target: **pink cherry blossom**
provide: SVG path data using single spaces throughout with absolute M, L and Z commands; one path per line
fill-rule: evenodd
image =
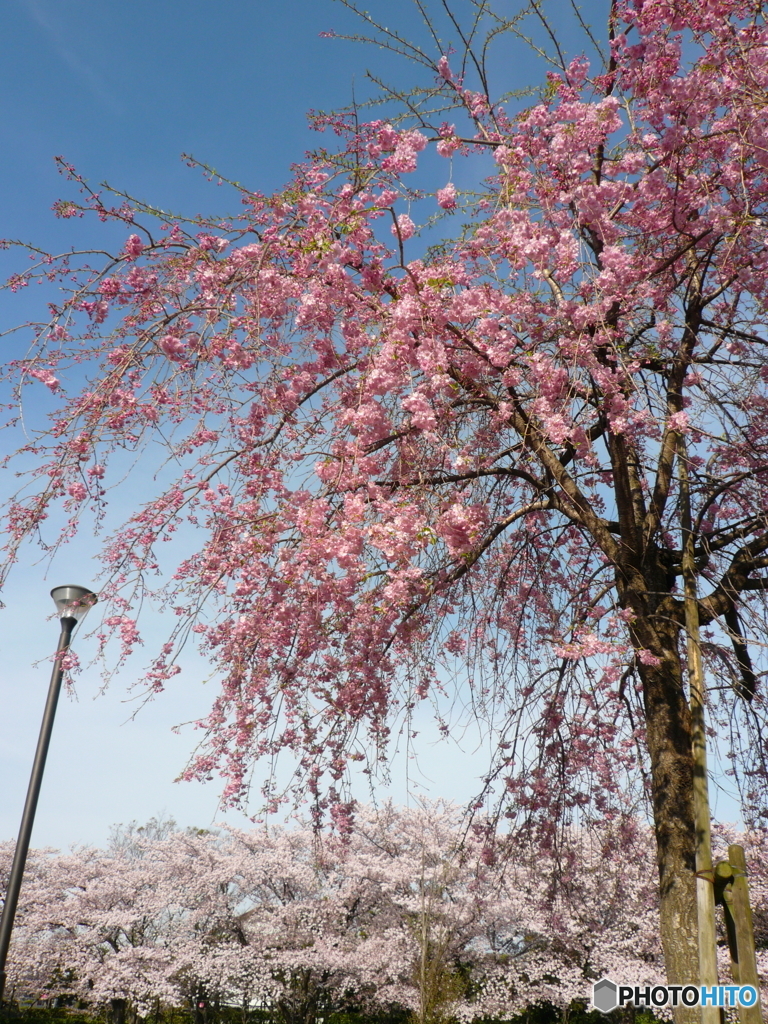
M 447 185 L 437 191 L 436 195 L 438 203 L 442 208 L 450 210 L 456 208 L 456 191 L 455 187 L 452 183 L 448 183 Z
M 400 214 L 397 218 L 397 226 L 393 225 L 391 230 L 393 235 L 399 236 L 402 240 L 406 240 L 410 238 L 414 235 L 416 229 L 414 224 L 410 217 L 406 214 Z
M 453 75 L 450 68 L 447 56 L 443 55 L 439 59 L 436 66 L 438 72 L 446 81 L 451 82 L 453 79 Z
M 83 483 L 79 481 L 75 481 L 67 487 L 67 493 L 78 502 L 84 501 L 87 497 L 88 494 L 87 489 Z
M 60 382 L 58 378 L 54 375 L 52 371 L 43 367 L 33 367 L 28 370 L 29 375 L 40 381 L 48 387 L 53 392 L 59 391 Z

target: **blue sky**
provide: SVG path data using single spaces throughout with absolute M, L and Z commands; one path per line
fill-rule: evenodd
M 351 23 L 344 10 L 322 0 L 227 0 L 221 4 L 206 0 L 133 0 L 128 4 L 104 4 L 91 0 L 8 0 L 3 9 L 2 57 L 3 123 L 7 158 L 3 164 L 4 233 L 35 230 L 62 189 L 50 158 L 61 153 L 94 181 L 108 179 L 164 205 L 184 208 L 212 201 L 206 186 L 178 160 L 183 150 L 227 168 L 229 176 L 255 182 L 267 192 L 287 179 L 289 163 L 300 157 L 308 141 L 304 113 L 308 107 L 334 107 L 349 102 L 353 80 L 362 71 L 359 48 L 349 43 L 320 39 L 319 32 Z
M 289 179 L 290 165 L 321 140 L 306 128 L 306 109 L 334 109 L 367 96 L 366 68 L 408 82 L 413 72 L 382 50 L 320 37 L 321 31 L 357 31 L 355 17 L 333 0 L 137 0 L 121 4 L 82 0 L 5 0 L 0 18 L 0 135 L 4 157 L 0 167 L 0 237 L 25 239 L 55 251 L 99 240 L 99 225 L 56 220 L 49 209 L 56 199 L 70 194 L 52 159 L 61 154 L 94 184 L 104 180 L 158 206 L 185 212 L 225 212 L 232 199 L 179 160 L 185 151 L 251 188 L 271 192 Z M 166 813 L 185 825 L 207 826 L 223 817 L 217 810 L 217 787 L 172 783 L 195 744 L 192 729 L 174 735 L 171 727 L 205 713 L 212 696 L 205 665 L 190 656 L 179 684 L 141 712 L 127 688 L 142 662 L 121 675 L 101 697 L 97 673 L 86 669 L 77 681 L 77 697 L 62 695 L 33 837 L 36 846 L 105 842 L 111 824 Z M 37 736 L 58 629 L 48 591 L 61 583 L 93 584 L 95 543 L 86 533 L 47 565 L 30 550 L 15 569 L 0 617 L 0 778 L 0 839 L 16 835 Z M 462 747 L 439 745 L 426 717 L 419 725 L 424 776 L 404 753 L 396 762 L 390 794 L 402 802 L 410 791 L 469 800 L 485 760 L 476 735 L 464 735 Z M 372 0 L 366 6 L 412 39 L 424 31 L 410 0 Z M 2 297 L 0 316 L 3 328 L 35 315 L 42 298 L 32 289 L 11 301 Z M 530 61 L 517 59 L 515 87 L 541 73 Z M 1 273 L 18 267 L 19 252 L 2 253 Z M 93 645 L 82 635 L 75 645 L 86 666 Z M 148 637 L 161 641 L 167 623 L 160 616 Z M 5 496 L 14 483 L 6 469 L 0 476 L 0 489 Z M 6 356 L 24 339 L 4 338 Z

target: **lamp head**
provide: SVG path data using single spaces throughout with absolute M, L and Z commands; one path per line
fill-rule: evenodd
M 54 600 L 60 619 L 74 619 L 78 623 L 84 618 L 88 611 L 98 600 L 97 595 L 88 589 L 80 586 L 61 586 L 53 589 L 50 594 Z

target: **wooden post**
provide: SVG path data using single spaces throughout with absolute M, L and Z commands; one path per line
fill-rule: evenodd
M 693 805 L 695 825 L 695 854 L 700 985 L 713 986 L 718 985 L 715 912 L 715 880 L 711 849 L 710 814 L 706 749 L 704 678 L 700 641 L 695 558 L 686 449 L 684 437 L 680 435 L 678 441 L 678 471 L 680 491 L 682 540 L 682 561 L 687 649 L 687 661 L 691 715 L 693 770 Z M 701 1009 L 702 1024 L 719 1024 L 723 1018 L 720 1008 L 704 1005 Z
M 739 1007 L 739 1019 L 742 1024 L 762 1024 L 759 982 L 757 973 L 752 915 L 749 896 L 745 856 L 742 846 L 736 844 L 729 846 L 729 862 L 720 861 L 716 868 L 717 887 L 724 910 L 726 929 L 731 958 L 731 967 L 733 982 L 740 985 L 752 985 L 759 994 L 755 1005 L 750 1007 Z
M 731 976 L 734 983 L 739 983 L 740 976 L 735 923 L 732 906 L 732 895 L 733 869 L 729 861 L 719 861 L 715 866 L 715 902 L 723 907 L 725 927 L 731 962 Z

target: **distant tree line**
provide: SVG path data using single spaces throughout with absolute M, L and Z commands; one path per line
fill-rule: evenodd
M 30 859 L 10 955 L 5 1019 L 32 1024 L 54 1024 L 62 1014 L 119 1024 L 323 1024 L 441 1024 L 515 1020 L 521 1024 L 586 1024 L 591 983 L 604 975 L 632 984 L 663 984 L 652 836 L 632 817 L 564 831 L 556 850 L 530 849 L 478 822 L 468 830 L 460 810 L 441 802 L 412 809 L 360 807 L 331 834 L 320 834 L 308 825 L 265 827 L 248 832 L 178 830 L 171 821 L 116 828 L 107 849 L 79 848 L 67 854 L 38 850 Z M 748 850 L 761 970 L 768 980 L 768 842 L 763 832 L 741 837 Z M 0 846 L 0 878 L 9 871 L 12 843 Z M 721 842 L 733 841 L 735 835 L 723 829 Z

